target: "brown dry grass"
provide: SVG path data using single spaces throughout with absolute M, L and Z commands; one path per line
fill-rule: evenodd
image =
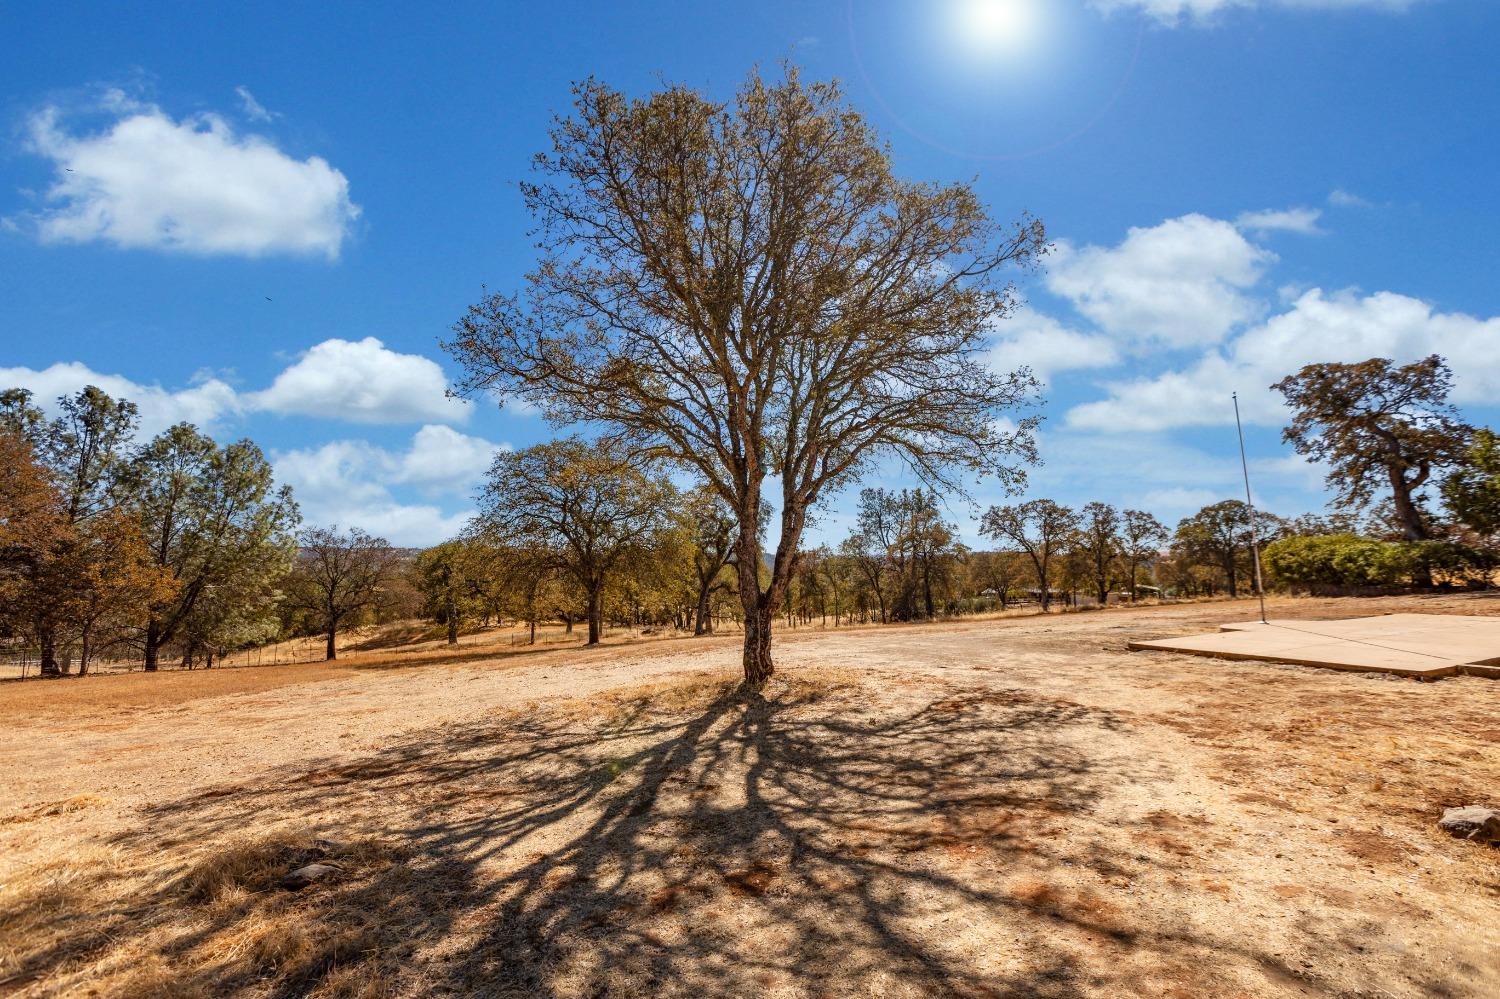
M 1500 759 L 1492 738 L 1499 685 L 1469 678 L 1427 684 L 1117 651 L 1126 636 L 1245 616 L 1230 608 L 831 635 L 784 644 L 781 672 L 760 698 L 742 697 L 725 669 L 731 642 L 577 655 L 498 670 L 460 665 L 438 674 L 373 675 L 282 688 L 270 710 L 280 733 L 259 767 L 231 768 L 229 754 L 253 751 L 218 700 L 201 702 L 218 718 L 220 767 L 134 792 L 128 779 L 84 808 L 66 807 L 68 774 L 118 772 L 163 755 L 162 715 L 145 709 L 131 728 L 94 737 L 100 756 L 84 770 L 59 770 L 54 793 L 4 810 L 32 817 L 4 828 L 11 858 L 0 860 L 0 995 L 425 996 L 863 995 L 898 996 L 1490 996 L 1500 981 L 1500 852 L 1446 839 L 1432 827 L 1443 802 L 1484 795 Z M 367 740 L 309 751 L 302 740 L 339 722 L 345 699 L 370 728 Z M 277 887 L 282 874 L 312 858 L 338 863 L 340 875 L 295 893 Z M 332 700 L 319 690 L 361 683 L 364 696 Z
M 335 843 L 295 829 L 252 835 L 232 837 L 182 858 L 153 856 L 147 850 L 114 848 L 85 850 L 31 869 L 5 886 L 0 907 L 0 969 L 9 988 L 44 995 L 98 994 L 124 996 L 195 996 L 254 988 L 270 980 L 289 993 L 325 996 L 370 996 L 383 994 L 386 968 L 378 956 L 402 941 L 358 906 L 356 896 L 330 909 L 312 895 L 281 891 L 277 884 L 288 871 L 314 860 L 340 866 L 339 881 L 362 884 L 393 870 L 401 854 L 387 842 L 371 838 Z

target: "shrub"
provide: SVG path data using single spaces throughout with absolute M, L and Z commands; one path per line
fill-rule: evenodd
M 1300 536 L 1283 539 L 1268 546 L 1264 554 L 1265 566 L 1273 581 L 1291 587 L 1336 586 L 1361 587 L 1394 585 L 1410 576 L 1410 559 L 1400 546 L 1350 534 Z
M 1485 552 L 1453 541 L 1386 542 L 1350 534 L 1287 537 L 1265 548 L 1264 564 L 1272 582 L 1292 588 L 1336 587 L 1361 588 L 1410 585 L 1417 578 L 1431 578 L 1443 583 L 1462 585 L 1472 580 L 1486 578 L 1495 561 Z

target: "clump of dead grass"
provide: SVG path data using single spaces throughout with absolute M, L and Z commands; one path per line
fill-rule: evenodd
M 66 857 L 53 859 L 17 874 L 0 887 L 0 980 L 23 980 L 43 970 L 43 965 L 66 966 L 95 954 L 108 947 L 140 907 L 128 905 L 140 883 L 137 870 L 118 851 L 100 848 L 76 848 Z
M 92 794 L 81 794 L 57 801 L 39 803 L 24 811 L 0 820 L 0 824 L 12 824 L 28 822 L 41 818 L 65 815 L 107 804 L 108 799 Z
M 292 870 L 312 862 L 330 862 L 337 866 L 369 867 L 391 861 L 398 851 L 390 844 L 379 839 L 365 837 L 343 842 L 322 838 L 307 830 L 280 830 L 243 840 L 209 851 L 187 870 L 178 883 L 179 892 L 190 900 L 202 902 L 235 897 L 235 893 L 253 893 L 266 890 Z
M 379 959 L 400 929 L 385 928 L 371 911 L 367 887 L 372 878 L 390 881 L 399 895 L 411 881 L 404 869 L 392 870 L 403 851 L 376 836 L 326 840 L 305 829 L 285 829 L 207 846 L 184 869 L 166 876 L 157 857 L 118 849 L 85 849 L 23 871 L 0 888 L 0 978 L 39 996 L 91 993 L 135 999 L 193 997 L 234 989 L 235 983 L 270 979 L 289 993 L 331 999 L 375 999 L 388 993 L 389 970 Z M 293 868 L 315 861 L 335 864 L 344 871 L 341 879 L 295 892 L 279 890 L 278 881 Z

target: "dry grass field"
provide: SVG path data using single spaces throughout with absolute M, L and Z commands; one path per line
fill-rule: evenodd
M 474 656 L 0 684 L 0 996 L 241 996 L 1371 996 L 1491 997 L 1500 994 L 1500 851 L 1446 838 L 1434 825 L 1444 806 L 1500 800 L 1500 682 L 1461 677 L 1434 683 L 1125 651 L 1126 639 L 1188 632 L 1254 613 L 1242 602 L 786 636 L 779 646 L 779 674 L 758 701 L 736 696 L 734 638 Z M 1500 597 L 1279 602 L 1277 616 L 1335 617 L 1395 611 L 1500 614 Z M 312 859 L 337 866 L 337 874 L 295 893 L 278 887 L 283 874 Z

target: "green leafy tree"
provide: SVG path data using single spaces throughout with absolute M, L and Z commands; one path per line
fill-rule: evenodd
M 292 554 L 288 551 L 263 571 L 242 571 L 219 578 L 204 587 L 180 630 L 177 641 L 182 646 L 185 665 L 192 665 L 197 655 L 202 654 L 206 666 L 212 666 L 215 658 L 223 656 L 236 649 L 261 645 L 279 638 L 282 628 L 282 613 L 288 574 L 292 563 Z
M 413 564 L 413 576 L 424 601 L 423 612 L 445 625 L 448 645 L 457 645 L 464 620 L 480 615 L 484 604 L 474 570 L 480 569 L 484 561 L 469 540 L 461 538 L 446 542 L 419 553 Z
M 772 674 L 771 627 L 792 579 L 805 525 L 819 503 L 883 457 L 903 460 L 930 481 L 961 488 L 959 472 L 992 473 L 1010 487 L 1021 478 L 1015 462 L 1035 460 L 1032 417 L 1010 425 L 998 418 L 1032 401 L 1038 385 L 1028 372 L 996 372 L 985 355 L 995 324 L 1016 306 L 1005 272 L 1030 265 L 1046 248 L 1043 226 L 1028 217 L 1006 231 L 992 221 L 969 186 L 910 183 L 893 175 L 889 152 L 833 84 L 806 84 L 791 68 L 780 82 L 752 75 L 728 104 L 678 85 L 637 101 L 592 79 L 576 86 L 573 114 L 556 122 L 551 151 L 537 158 L 538 180 L 521 188 L 539 230 L 542 256 L 521 296 L 489 295 L 460 320 L 447 347 L 467 372 L 462 390 L 531 401 L 556 423 L 598 422 L 646 453 L 693 470 L 729 505 L 738 523 L 736 562 L 744 621 L 743 667 L 746 687 L 757 688 Z M 771 482 L 779 487 L 777 546 L 768 563 L 762 559 L 760 528 Z
M 1221 572 L 1230 597 L 1237 596 L 1241 574 L 1254 571 L 1249 562 L 1253 539 L 1262 549 L 1279 534 L 1281 523 L 1279 519 L 1262 511 L 1253 512 L 1243 500 L 1228 500 L 1206 506 L 1192 516 L 1181 521 L 1176 529 L 1174 544 L 1178 552 L 1196 564 L 1212 566 Z
M 1449 510 L 1456 519 L 1481 535 L 1489 536 L 1500 535 L 1500 437 L 1486 428 L 1476 432 L 1463 461 L 1442 483 L 1442 495 Z
M 203 602 L 218 595 L 260 605 L 262 596 L 275 592 L 291 567 L 295 552 L 295 529 L 301 517 L 287 487 L 275 488 L 272 468 L 257 446 L 247 440 L 221 447 L 190 424 L 182 423 L 169 428 L 145 446 L 130 464 L 123 481 L 132 506 L 140 515 L 146 543 L 156 564 L 169 571 L 178 584 L 173 599 L 150 605 L 144 639 L 145 670 L 156 671 L 162 646 L 181 638 Z M 200 621 L 213 617 L 229 620 L 228 607 L 209 612 L 205 609 Z
M 1324 586 L 1359 587 L 1393 585 L 1409 575 L 1413 566 L 1408 546 L 1347 534 L 1290 536 L 1268 545 L 1264 553 L 1267 572 L 1276 583 L 1297 588 Z

